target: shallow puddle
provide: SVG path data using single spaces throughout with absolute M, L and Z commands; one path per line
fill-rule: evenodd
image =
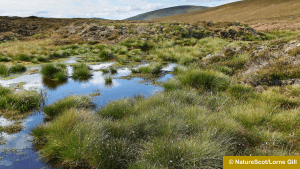
M 142 78 L 120 79 L 119 77 L 130 75 L 131 73 L 130 68 L 119 68 L 117 74 L 112 75 L 114 78 L 111 85 L 106 85 L 105 82 L 104 77 L 110 74 L 104 74 L 100 71 L 94 71 L 93 75 L 90 79 L 80 80 L 75 80 L 70 77 L 65 82 L 56 83 L 43 78 L 40 73 L 37 73 L 29 75 L 24 75 L 8 80 L 0 80 L 0 84 L 7 87 L 24 82 L 23 89 L 28 90 L 36 90 L 40 91 L 43 90 L 46 96 L 45 105 L 51 104 L 70 95 L 77 94 L 84 94 L 101 93 L 100 95 L 94 97 L 93 101 L 97 106 L 99 108 L 104 105 L 113 100 L 119 99 L 123 97 L 131 97 L 140 94 L 146 96 L 151 96 L 153 93 L 163 91 L 163 87 L 152 85 L 148 83 L 143 83 L 144 79 Z M 35 128 L 38 125 L 43 123 L 44 115 L 42 111 L 37 111 L 22 121 L 21 125 L 25 127 L 21 132 L 14 134 L 7 134 L 4 132 L 1 133 L 0 138 L 5 144 L 0 145 L 0 168 L 53 168 L 51 165 L 45 164 L 35 151 L 31 142 L 32 141 L 31 130 Z M 164 66 L 163 72 L 166 74 L 156 79 L 156 81 L 165 81 L 172 77 L 172 74 L 167 74 L 168 71 L 172 71 L 176 64 L 169 64 Z M 92 65 L 88 65 L 94 70 L 110 67 L 113 63 L 102 63 L 104 64 Z M 0 126 L 7 126 L 14 122 L 12 122 L 0 116 Z M 64 60 L 67 63 L 75 63 L 75 59 Z M 68 66 L 69 77 L 72 73 L 72 67 Z M 40 69 L 40 66 L 36 67 L 32 67 L 29 69 Z

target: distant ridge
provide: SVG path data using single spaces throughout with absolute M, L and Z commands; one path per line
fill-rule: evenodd
M 275 21 L 280 20 L 286 21 L 287 20 L 299 20 L 300 16 L 300 9 L 299 11 L 300 4 L 300 0 L 244 0 L 231 3 L 198 11 L 181 14 L 158 18 L 154 19 L 154 21 L 167 22 L 189 22 L 191 23 L 201 21 L 227 21 L 250 22 L 255 22 L 275 20 Z
M 207 8 L 209 7 L 201 6 L 184 5 L 182 6 L 177 6 L 166 8 L 161 9 L 145 13 L 132 17 L 125 19 L 128 20 L 150 20 L 162 17 L 164 17 L 168 16 L 181 14 L 191 12 L 202 10 Z

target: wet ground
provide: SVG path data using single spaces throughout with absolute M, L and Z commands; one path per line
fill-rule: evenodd
M 104 74 L 100 71 L 94 71 L 93 75 L 90 79 L 80 80 L 75 80 L 70 77 L 65 82 L 56 83 L 42 78 L 41 73 L 36 73 L 29 75 L 22 75 L 10 80 L 0 80 L 0 84 L 3 86 L 13 86 L 22 82 L 24 82 L 23 88 L 16 90 L 33 90 L 44 91 L 46 98 L 45 105 L 51 104 L 67 96 L 75 94 L 81 94 L 102 93 L 98 96 L 94 97 L 93 101 L 97 106 L 99 108 L 104 105 L 113 100 L 119 99 L 123 97 L 131 97 L 140 94 L 146 96 L 151 96 L 153 93 L 163 91 L 163 87 L 155 85 L 146 81 L 142 78 L 138 78 L 134 77 L 129 79 L 121 79 L 120 77 L 126 76 L 131 74 L 130 68 L 119 68 L 116 74 L 112 75 L 114 78 L 111 85 L 105 84 L 104 77 L 109 74 Z M 5 144 L 0 145 L 0 168 L 14 169 L 19 168 L 25 169 L 40 168 L 52 168 L 51 165 L 45 164 L 36 152 L 31 142 L 33 138 L 30 134 L 32 129 L 34 129 L 37 125 L 42 124 L 45 116 L 41 110 L 35 112 L 22 121 L 21 125 L 25 127 L 21 132 L 14 134 L 8 134 L 4 132 L 1 133 L 0 138 Z M 168 64 L 164 66 L 163 71 L 164 75 L 160 77 L 155 78 L 155 81 L 166 81 L 174 75 L 167 73 L 172 71 L 176 64 Z M 94 70 L 108 67 L 114 63 L 101 63 L 89 66 Z M 12 124 L 12 122 L 0 116 L 0 126 L 6 126 Z M 66 63 L 76 63 L 75 58 L 70 58 L 64 61 Z M 41 69 L 40 65 L 39 66 L 31 67 L 27 70 Z M 72 67 L 68 66 L 69 77 L 72 73 Z

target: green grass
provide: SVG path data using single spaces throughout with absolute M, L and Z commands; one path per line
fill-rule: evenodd
M 0 99 L 0 109 L 6 110 L 4 109 L 13 110 L 14 110 L 22 112 L 27 112 L 31 110 L 39 108 L 40 103 L 42 98 L 42 94 L 35 91 L 23 91 L 11 93 L 7 90 L 9 89 L 2 89 L 2 95 Z
M 14 124 L 13 124 L 3 128 L 3 132 L 4 131 L 9 134 L 17 133 L 21 131 L 24 127 L 21 125 L 17 123 L 16 123 Z
M 33 131 L 37 143 L 42 143 L 42 156 L 50 158 L 56 157 L 60 161 L 74 166 L 81 165 L 75 161 L 81 159 L 85 165 L 95 166 L 100 164 L 101 168 L 121 168 L 141 163 L 148 162 L 153 166 L 157 165 L 166 168 L 183 166 L 189 168 L 195 163 L 200 164 L 202 158 L 216 158 L 229 153 L 226 144 L 231 141 L 230 132 L 224 131 L 224 128 L 230 128 L 234 126 L 231 122 L 222 123 L 222 117 L 219 117 L 209 110 L 198 106 L 197 98 L 197 94 L 185 91 L 175 92 L 155 95 L 148 99 L 139 97 L 128 99 L 123 99 L 110 103 L 103 108 L 95 115 L 88 111 L 84 111 L 77 109 L 66 110 L 56 118 L 49 124 L 38 127 Z M 217 126 L 211 127 L 207 124 L 214 123 L 216 116 L 220 123 Z M 211 161 L 208 163 L 202 163 L 203 167 L 210 165 Z M 209 129 L 203 129 L 201 128 L 208 125 Z M 79 151 L 78 146 L 83 148 Z M 217 165 L 221 165 L 219 160 Z M 181 106 L 180 110 L 177 106 Z M 80 140 L 78 137 L 80 132 Z
M 0 75 L 7 76 L 9 75 L 9 71 L 8 67 L 4 64 L 0 63 Z
M 100 69 L 100 71 L 101 71 L 105 74 L 109 73 L 109 70 L 107 69 Z
M 37 60 L 40 62 L 48 62 L 49 61 L 49 57 L 43 55 L 38 57 L 37 56 Z
M 9 72 L 14 73 L 22 72 L 26 71 L 26 66 L 18 64 L 16 64 L 14 65 L 9 68 Z
M 49 64 L 43 65 L 42 68 L 41 72 L 43 76 L 56 81 L 63 81 L 67 79 L 67 72 L 66 65 L 62 64 L 57 64 L 55 65 L 51 63 Z
M 26 54 L 19 54 L 18 56 L 18 60 L 25 61 L 29 61 L 30 60 L 30 56 L 29 56 Z
M 268 68 L 262 69 L 258 72 L 258 76 L 259 78 L 263 78 L 279 80 L 284 80 L 288 79 L 299 78 L 300 77 L 300 73 L 299 66 L 291 64 L 287 62 L 283 61 L 278 61 Z
M 151 74 L 156 75 L 160 73 L 161 73 L 162 65 L 161 63 L 157 63 L 153 62 L 155 63 L 150 63 L 150 65 L 148 66 L 142 66 L 138 67 L 138 69 L 136 72 L 135 70 L 131 72 L 135 73 L 138 72 L 138 73 Z
M 228 91 L 230 94 L 238 99 L 244 99 L 251 98 L 255 96 L 255 92 L 253 88 L 250 86 L 241 85 L 237 84 L 239 85 L 233 85 L 229 87 Z
M 298 151 L 299 139 L 297 113 L 299 109 L 300 98 L 290 98 L 281 94 L 277 88 L 272 88 L 262 93 L 256 93 L 252 87 L 239 84 L 230 84 L 231 79 L 222 73 L 209 70 L 191 70 L 180 70 L 175 78 L 168 81 L 165 92 L 155 94 L 148 98 L 141 97 L 123 98 L 109 103 L 100 109 L 97 113 L 68 106 L 64 108 L 57 106 L 58 113 L 51 123 L 45 124 L 36 128 L 33 132 L 37 146 L 40 147 L 40 152 L 46 160 L 54 160 L 64 164 L 69 167 L 73 167 L 130 168 L 146 168 L 156 166 L 163 168 L 192 168 L 196 165 L 202 168 L 217 167 L 222 167 L 222 156 L 277 155 L 292 155 Z M 190 87 L 202 87 L 219 91 L 213 92 L 205 90 L 190 90 Z M 295 137 L 289 137 L 288 133 L 295 132 Z M 300 91 L 295 89 L 291 94 L 295 94 Z M 72 102 L 66 105 L 74 105 Z
M 115 67 L 111 66 L 110 65 L 109 69 L 112 74 L 116 74 L 117 73 L 117 69 Z
M 4 95 L 8 93 L 11 93 L 11 89 L 7 87 L 4 87 L 0 85 L 0 96 Z
M 112 84 L 112 78 L 113 80 L 112 76 L 108 75 L 110 76 L 106 76 L 104 77 L 105 83 L 106 84 L 108 85 Z
M 81 63 L 79 64 L 73 65 L 73 77 L 74 79 L 83 78 L 87 78 L 91 76 L 92 76 L 91 69 L 89 66 L 83 63 Z
M 296 48 L 289 50 L 288 52 L 291 56 L 295 56 L 300 54 L 300 47 L 296 47 Z
M 214 71 L 210 70 L 200 70 L 194 69 L 196 70 L 189 70 L 179 75 L 178 78 L 184 86 L 185 85 L 191 86 L 197 88 L 202 88 L 214 90 L 225 90 L 229 87 L 231 80 L 229 77 L 219 72 Z
M 48 115 L 48 116 L 52 118 L 57 115 L 61 113 L 65 110 L 72 108 L 88 108 L 92 107 L 91 99 L 92 99 L 91 97 L 87 95 L 88 96 L 75 95 L 71 95 L 54 103 L 54 104 L 44 107 L 44 113 Z
M 10 57 L 0 56 L 0 62 L 7 62 L 11 61 L 11 58 Z
M 163 84 L 164 89 L 167 91 L 171 90 L 175 90 L 181 88 L 181 81 L 177 80 L 179 79 L 174 78 L 170 80 L 169 80 Z

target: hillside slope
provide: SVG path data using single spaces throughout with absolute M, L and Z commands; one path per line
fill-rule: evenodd
M 295 21 L 295 20 L 299 21 L 300 11 L 299 9 L 300 5 L 300 0 L 243 0 L 245 1 L 240 1 L 223 5 L 217 7 L 209 8 L 204 10 L 177 15 L 166 17 L 154 19 L 154 21 L 164 21 L 189 22 L 191 23 L 204 20 L 209 21 L 240 21 L 244 22 L 257 23 L 267 21 L 276 21 L 280 20 L 285 21 L 289 20 Z
M 145 13 L 132 17 L 125 19 L 128 20 L 150 20 L 162 17 L 164 17 L 168 16 L 181 14 L 191 12 L 197 11 L 205 9 L 209 8 L 208 7 L 202 6 L 192 6 L 186 5 L 184 6 L 178 6 L 167 8 L 165 8 L 149 12 Z

